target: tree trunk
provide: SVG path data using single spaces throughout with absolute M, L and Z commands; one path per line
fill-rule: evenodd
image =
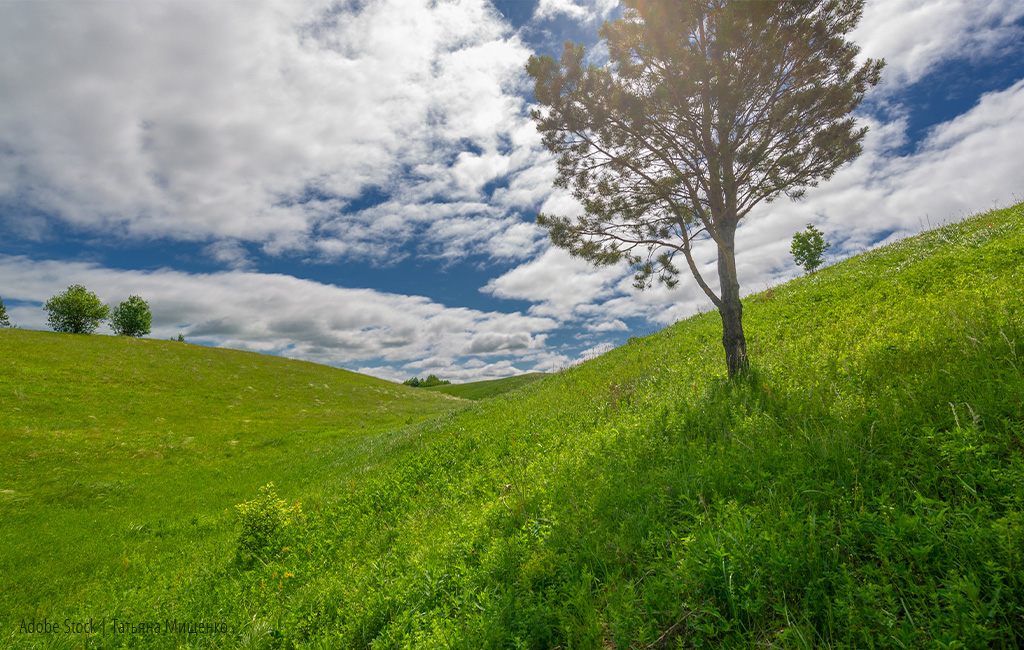
M 719 250 L 718 266 L 721 291 L 721 303 L 719 310 L 723 325 L 723 344 L 725 351 L 729 378 L 733 379 L 747 370 L 748 364 L 745 339 L 742 323 L 742 306 L 740 298 L 740 289 L 735 264 L 734 229 L 728 229 L 729 233 L 724 232 Z

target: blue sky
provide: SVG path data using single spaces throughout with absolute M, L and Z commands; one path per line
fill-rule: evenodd
M 188 2 L 5 0 L 0 9 L 0 294 L 14 324 L 45 330 L 44 300 L 78 282 L 111 304 L 138 293 L 151 304 L 156 338 L 184 335 L 189 341 L 313 360 L 395 380 L 434 373 L 454 381 L 472 381 L 564 366 L 709 307 L 693 281 L 637 294 L 627 268 L 592 268 L 551 247 L 533 222 L 537 211 L 570 214 L 579 207 L 552 186 L 554 166 L 528 116 L 533 94 L 523 66 L 532 52 L 557 53 L 566 38 L 596 46 L 597 28 L 619 10 L 613 0 L 401 0 Z M 857 117 L 870 128 L 863 155 L 797 203 L 782 201 L 758 208 L 738 232 L 738 266 L 746 294 L 799 275 L 788 252 L 792 234 L 813 221 L 833 243 L 831 262 L 989 207 L 1024 200 L 1024 0 L 869 0 L 854 39 L 866 55 L 888 60 L 882 83 L 869 95 Z M 713 265 L 713 251 L 704 249 L 700 261 Z

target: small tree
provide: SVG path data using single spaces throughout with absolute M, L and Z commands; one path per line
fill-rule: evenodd
M 50 298 L 45 304 L 45 308 L 48 313 L 48 324 L 57 332 L 90 334 L 96 330 L 100 323 L 108 317 L 109 309 L 94 293 L 90 292 L 83 286 L 79 284 L 68 286 L 66 291 Z
M 111 315 L 111 327 L 116 334 L 125 336 L 140 337 L 150 333 L 151 329 L 152 316 L 148 303 L 139 296 L 132 295 L 125 301 L 113 308 Z
M 259 489 L 259 496 L 252 500 L 236 505 L 240 527 L 236 551 L 236 562 L 247 564 L 275 547 L 282 548 L 277 544 L 304 518 L 300 503 L 289 506 L 285 500 L 278 498 L 272 482 Z
M 809 273 L 813 273 L 823 262 L 823 256 L 826 250 L 831 247 L 831 243 L 825 241 L 822 233 L 811 224 L 807 224 L 807 230 L 795 234 L 792 241 L 791 252 L 797 265 L 802 267 Z
M 8 317 L 5 307 L 3 303 L 2 298 L 0 298 L 0 327 L 12 327 Z

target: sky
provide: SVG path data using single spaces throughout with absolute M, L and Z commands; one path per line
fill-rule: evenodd
M 535 101 L 524 64 L 533 53 L 557 55 L 566 39 L 584 43 L 600 63 L 599 26 L 621 12 L 615 0 L 0 0 L 0 295 L 12 322 L 25 329 L 47 329 L 44 301 L 80 282 L 109 304 L 138 294 L 152 306 L 153 336 L 316 361 L 392 380 L 435 374 L 456 383 L 560 369 L 711 307 L 689 275 L 676 288 L 636 291 L 628 267 L 591 267 L 553 247 L 535 221 L 536 213 L 571 214 L 580 207 L 554 186 L 555 166 L 528 114 Z M 792 235 L 812 222 L 833 244 L 825 261 L 830 263 L 971 214 L 1024 200 L 1024 0 L 868 0 L 861 23 L 851 37 L 867 57 L 887 59 L 882 83 L 870 92 L 855 117 L 869 128 L 862 155 L 796 203 L 785 199 L 757 207 L 737 232 L 737 261 L 743 293 L 750 294 L 801 275 L 789 252 Z M 697 250 L 706 277 L 715 277 L 713 249 Z

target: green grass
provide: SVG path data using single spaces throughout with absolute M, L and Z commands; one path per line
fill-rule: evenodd
M 0 541 L 0 609 L 6 622 L 59 609 L 65 602 L 91 602 L 106 592 L 133 586 L 139 573 L 171 571 L 235 535 L 233 506 L 270 480 L 282 482 L 288 494 L 314 491 L 327 472 L 347 471 L 359 456 L 348 451 L 381 432 L 430 417 L 454 407 L 452 400 L 338 369 L 262 355 L 162 341 L 4 329 L 0 331 Z
M 489 380 L 459 384 L 448 384 L 429 387 L 425 389 L 450 395 L 469 400 L 478 400 L 490 398 L 522 387 L 544 378 L 546 373 L 528 373 L 521 375 L 493 380 Z
M 702 314 L 564 372 L 424 422 L 363 436 L 359 445 L 324 441 L 321 452 L 338 466 L 273 478 L 285 500 L 255 488 L 237 496 L 247 517 L 226 540 L 227 513 L 211 526 L 177 534 L 189 561 L 142 570 L 132 583 L 115 571 L 90 577 L 95 590 L 38 613 L 52 619 L 102 617 L 161 624 L 167 618 L 224 625 L 228 632 L 28 636 L 12 630 L 6 638 L 19 647 L 470 648 L 1016 648 L 1024 645 L 1024 304 L 1020 289 L 1024 242 L 1024 207 L 1018 206 L 954 224 L 822 270 L 745 300 L 745 322 L 754 371 L 742 382 L 726 381 L 718 314 Z M 48 458 L 30 472 L 40 480 L 62 465 Z

